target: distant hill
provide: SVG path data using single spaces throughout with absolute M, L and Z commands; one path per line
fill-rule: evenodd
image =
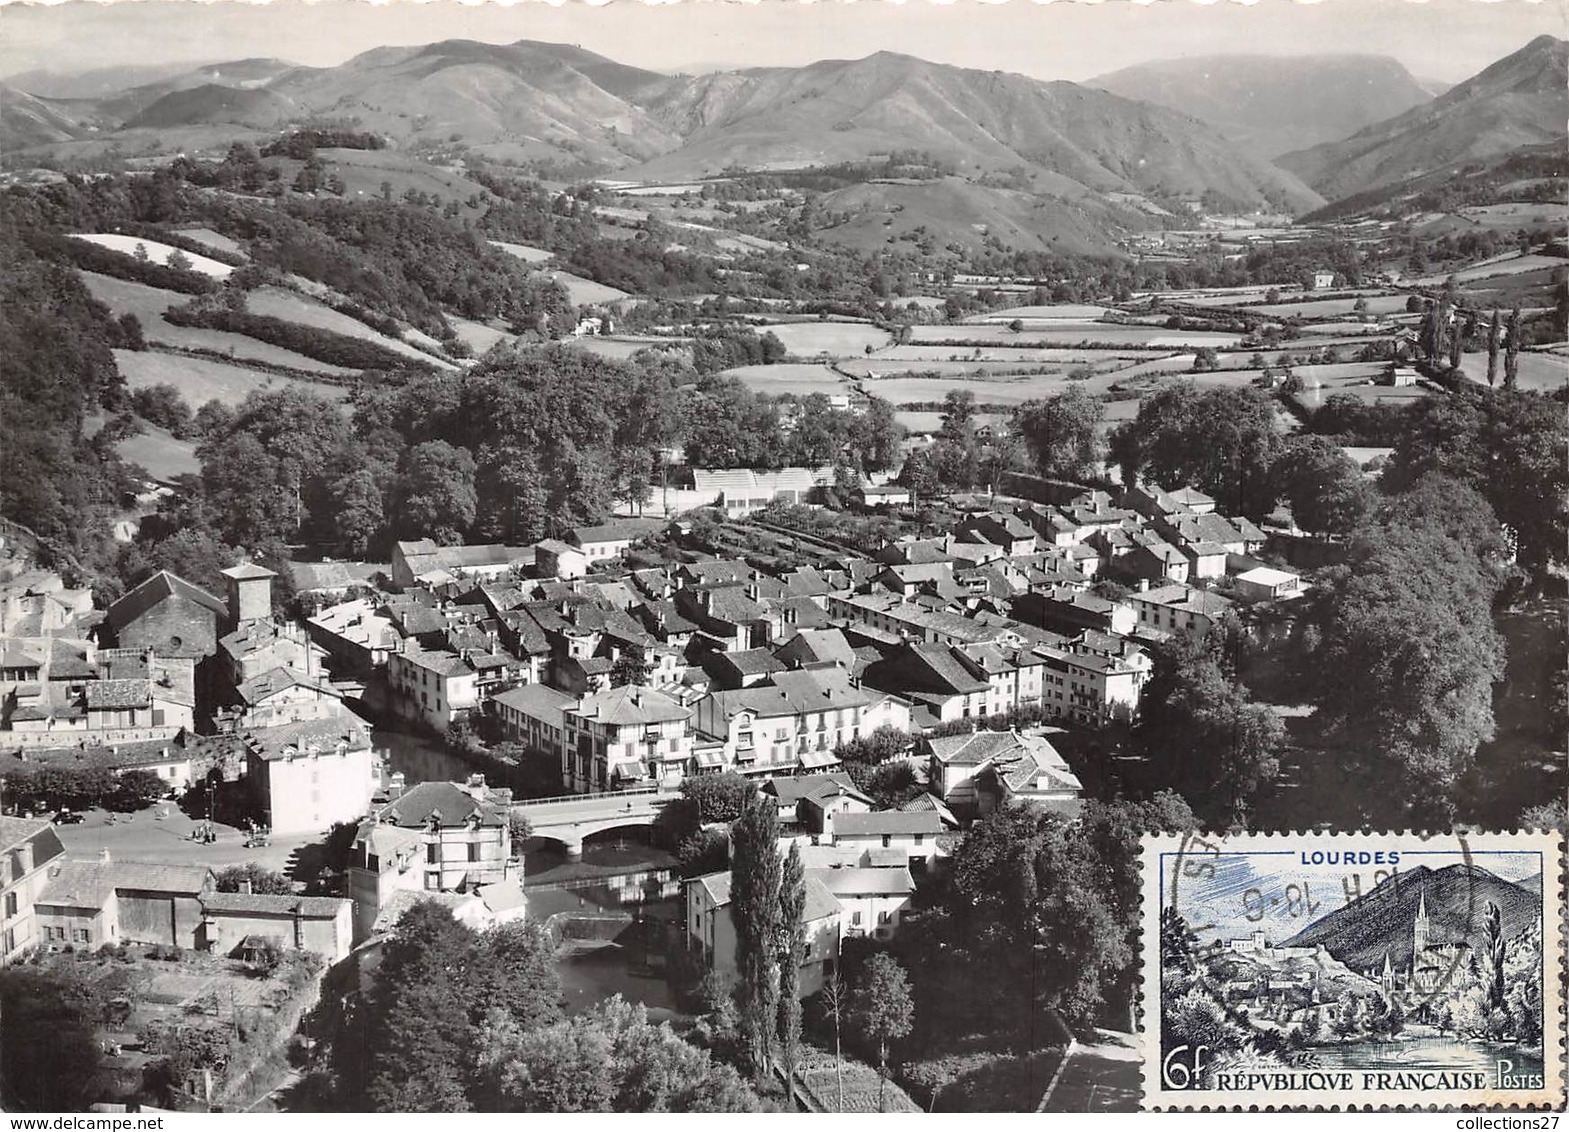
M 895 151 L 930 153 L 969 177 L 987 170 L 1044 169 L 1092 190 L 1150 193 L 1172 198 L 1216 192 L 1244 206 L 1274 205 L 1294 212 L 1312 206 L 1314 194 L 1295 178 L 1238 149 L 1205 124 L 1172 111 L 1067 82 L 1042 82 L 1020 75 L 939 65 L 889 51 L 856 60 L 827 60 L 799 68 L 758 69 L 690 77 L 671 84 L 650 108 L 685 144 L 637 171 L 638 176 L 680 178 L 717 173 L 730 166 L 758 169 L 799 167 L 861 160 Z
M 180 90 L 165 95 L 148 106 L 124 125 L 128 129 L 162 129 L 198 125 L 231 124 L 256 129 L 271 129 L 280 126 L 296 112 L 296 108 L 288 101 L 265 89 L 243 89 L 213 84 Z
M 1435 99 L 1339 141 L 1283 154 L 1276 164 L 1295 172 L 1331 201 L 1456 164 L 1494 157 L 1527 146 L 1564 142 L 1565 124 L 1569 119 L 1569 43 L 1545 34 Z
M 126 125 L 152 106 L 170 95 L 211 86 L 247 90 L 263 87 L 281 75 L 298 68 L 295 64 L 273 58 L 250 58 L 213 63 L 186 69 L 152 82 L 140 84 L 99 99 L 94 116 L 101 128 L 114 128 Z
M 7 86 L 44 98 L 63 99 L 99 99 L 139 86 L 160 82 L 190 71 L 198 65 L 188 62 L 104 67 L 76 71 L 66 70 L 36 69 L 10 75 L 3 80 Z
M 1382 965 L 1386 951 L 1397 970 L 1409 967 L 1412 956 L 1412 928 L 1419 905 L 1424 899 L 1430 923 L 1430 941 L 1439 944 L 1465 942 L 1475 948 L 1481 946 L 1483 915 L 1489 901 L 1500 907 L 1505 936 L 1513 936 L 1530 928 L 1541 916 L 1541 894 L 1509 882 L 1476 865 L 1455 864 L 1434 871 L 1422 865 L 1402 871 L 1356 901 L 1329 914 L 1284 943 L 1291 948 L 1323 945 L 1329 953 L 1357 972 Z
M 1091 79 L 1086 85 L 1173 109 L 1207 122 L 1257 155 L 1271 160 L 1282 153 L 1340 139 L 1374 123 L 1429 101 L 1432 96 L 1396 59 L 1378 55 L 1219 55 L 1151 61 Z
M 403 141 L 445 141 L 455 135 L 474 147 L 506 142 L 527 157 L 573 158 L 615 169 L 675 148 L 681 140 L 636 102 L 654 96 L 673 80 L 666 76 L 626 66 L 573 46 L 525 41 L 503 46 L 455 39 L 422 47 L 373 49 L 337 67 L 285 75 L 269 88 L 320 116 L 358 119 L 359 126 Z
M 9 152 L 26 147 L 54 144 L 75 139 L 81 135 L 82 128 L 65 107 L 57 105 L 51 100 L 38 97 L 4 83 L 0 83 L 0 152 Z

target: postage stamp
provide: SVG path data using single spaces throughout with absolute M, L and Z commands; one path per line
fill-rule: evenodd
M 1557 833 L 1523 832 L 1423 837 L 1410 834 L 1148 835 L 1142 845 L 1142 1102 L 1147 1109 L 1266 1107 L 1557 1107 L 1564 1099 L 1562 840 Z

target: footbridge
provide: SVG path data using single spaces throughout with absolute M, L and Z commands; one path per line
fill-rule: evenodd
M 679 793 L 650 787 L 602 794 L 579 794 L 532 800 L 515 804 L 511 810 L 528 820 L 533 835 L 559 842 L 564 846 L 569 857 L 575 858 L 581 855 L 585 838 L 617 828 L 650 827 L 669 803 L 679 797 Z

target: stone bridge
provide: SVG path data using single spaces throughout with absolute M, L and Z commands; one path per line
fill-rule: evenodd
M 564 846 L 569 857 L 580 858 L 585 838 L 617 828 L 650 827 L 668 804 L 680 795 L 676 792 L 648 788 L 642 790 L 618 791 L 613 793 L 574 795 L 521 802 L 512 807 L 513 812 L 527 818 L 534 836 L 556 841 Z

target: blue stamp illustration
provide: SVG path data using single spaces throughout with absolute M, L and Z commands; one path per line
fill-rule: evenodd
M 1453 1106 L 1559 1106 L 1564 1098 L 1562 843 L 1558 834 L 1532 832 L 1424 837 L 1409 834 L 1151 835 L 1143 843 L 1143 1101 L 1147 1108 Z

